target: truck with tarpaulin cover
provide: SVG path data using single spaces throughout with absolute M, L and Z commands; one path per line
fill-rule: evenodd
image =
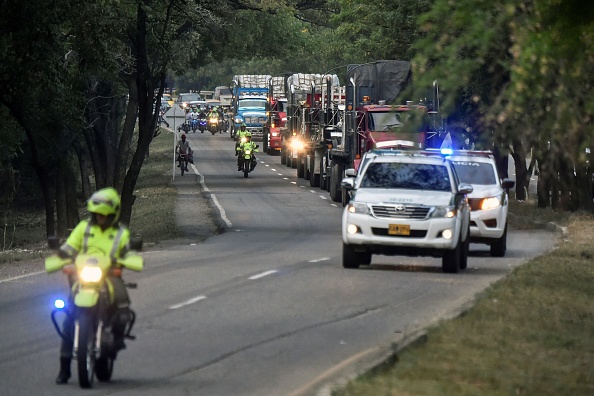
M 233 79 L 233 121 L 231 131 L 231 137 L 234 138 L 242 123 L 245 124 L 247 129 L 251 133 L 254 140 L 262 140 L 267 120 L 268 83 L 271 77 L 270 75 L 235 75 Z
M 281 154 L 281 163 L 298 170 L 297 176 L 310 180 L 313 186 L 319 186 L 319 161 L 315 160 L 315 150 L 325 151 L 331 139 L 330 134 L 330 129 L 338 124 L 337 112 L 339 103 L 344 101 L 344 88 L 340 87 L 339 80 L 336 75 L 313 74 L 296 73 L 289 76 L 286 81 L 286 94 L 288 99 L 286 128 L 281 128 L 282 143 Z M 333 109 L 335 116 L 329 116 L 331 112 L 327 109 Z M 332 91 L 327 91 L 327 86 Z
M 354 64 L 347 66 L 346 105 L 340 143 L 329 151 L 329 162 L 325 173 L 331 198 L 335 202 L 345 201 L 344 193 L 340 187 L 346 169 L 351 168 L 357 169 L 363 154 L 371 149 L 422 149 L 435 146 L 438 127 L 437 113 L 422 103 L 416 104 L 409 100 L 401 104 L 393 104 L 406 87 L 410 84 L 412 76 L 410 63 L 405 61 L 391 60 L 382 60 L 364 64 Z

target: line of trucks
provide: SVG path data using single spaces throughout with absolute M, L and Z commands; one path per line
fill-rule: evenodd
M 296 73 L 283 76 L 257 75 L 236 75 L 233 80 L 233 122 L 231 138 L 244 122 L 255 140 L 261 140 L 264 151 L 271 155 L 277 154 L 281 156 L 281 163 L 295 169 L 298 177 L 309 180 L 311 186 L 328 191 L 333 201 L 346 203 L 348 197 L 340 185 L 346 169 L 352 168 L 357 169 L 364 153 L 374 149 L 419 149 L 439 147 L 443 140 L 439 115 L 434 105 L 438 100 L 436 90 L 430 94 L 432 100 L 408 101 L 401 104 L 392 104 L 411 82 L 411 65 L 407 61 L 383 60 L 364 64 L 347 65 L 347 84 L 341 85 L 337 75 Z

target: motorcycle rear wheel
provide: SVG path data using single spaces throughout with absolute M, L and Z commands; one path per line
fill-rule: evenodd
M 96 327 L 94 313 L 89 310 L 82 310 L 78 318 L 79 328 L 79 334 L 77 354 L 76 353 L 79 384 L 81 388 L 88 388 L 92 387 L 95 369 L 95 344 Z

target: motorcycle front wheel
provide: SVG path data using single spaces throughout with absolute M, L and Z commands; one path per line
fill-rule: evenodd
M 101 382 L 106 382 L 110 381 L 112 374 L 113 370 L 114 360 L 107 356 L 97 359 L 95 366 L 95 372 L 97 379 Z
M 79 329 L 78 346 L 76 355 L 78 372 L 79 384 L 81 388 L 91 388 L 93 382 L 95 367 L 95 350 L 96 322 L 94 313 L 90 310 L 81 310 L 80 314 L 78 318 Z
M 248 178 L 249 171 L 250 167 L 251 160 L 247 159 L 245 161 L 244 159 L 243 170 L 244 174 L 244 178 Z

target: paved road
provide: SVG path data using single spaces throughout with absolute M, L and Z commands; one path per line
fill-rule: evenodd
M 390 349 L 390 344 L 438 319 L 454 315 L 488 285 L 508 273 L 514 267 L 554 246 L 555 236 L 549 233 L 510 232 L 508 256 L 492 260 L 486 246 L 472 245 L 468 270 L 460 274 L 442 274 L 440 259 L 390 257 L 376 256 L 368 269 L 346 270 L 341 267 L 340 217 L 342 209 L 329 200 L 327 194 L 310 188 L 308 182 L 295 178 L 295 170 L 280 165 L 278 157 L 260 156 L 261 162 L 247 180 L 235 169 L 232 140 L 226 135 L 188 135 L 196 154 L 196 164 L 189 175 L 175 178 L 180 192 L 180 208 L 193 209 L 179 211 L 189 234 L 177 244 L 167 244 L 144 253 L 147 267 L 141 274 L 128 273 L 126 279 L 140 285 L 130 293 L 138 318 L 135 333 L 138 337 L 118 358 L 112 383 L 99 384 L 87 394 L 170 395 L 198 394 L 211 395 L 297 395 L 318 394 L 333 382 Z M 65 294 L 66 282 L 60 274 L 46 275 L 41 274 L 0 283 L 0 371 L 3 395 L 80 394 L 76 380 L 64 387 L 52 384 L 57 371 L 59 341 L 49 321 L 52 299 Z M 204 240 L 204 232 L 215 227 L 226 231 Z M 211 206 L 201 198 L 200 192 L 214 202 Z M 209 219 L 218 219 L 214 227 Z

